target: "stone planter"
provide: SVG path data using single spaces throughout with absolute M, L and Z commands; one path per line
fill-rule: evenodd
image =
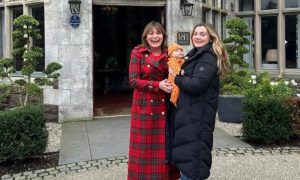
M 219 95 L 218 104 L 218 112 L 219 120 L 223 122 L 238 123 L 242 123 L 243 120 L 242 115 L 242 110 L 241 112 L 242 106 L 242 101 L 244 97 L 243 96 L 227 95 Z

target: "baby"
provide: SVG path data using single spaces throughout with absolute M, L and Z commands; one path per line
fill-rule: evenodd
M 168 47 L 168 62 L 169 68 L 170 68 L 178 75 L 181 69 L 181 66 L 184 62 L 184 57 L 183 48 L 179 45 L 176 43 L 170 43 Z M 179 88 L 175 85 L 174 81 L 175 77 L 169 74 L 168 76 L 168 80 L 172 83 L 173 87 L 170 100 L 174 105 L 175 106 L 176 106 L 179 95 Z

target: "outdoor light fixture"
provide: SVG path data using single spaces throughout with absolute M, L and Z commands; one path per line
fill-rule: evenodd
M 80 16 L 79 18 L 80 10 L 81 0 L 69 0 L 68 2 L 70 6 L 70 10 L 72 15 L 70 19 L 70 23 L 72 27 L 77 28 L 80 24 Z
M 69 0 L 68 2 L 70 6 L 70 10 L 73 15 L 77 15 L 81 12 L 80 11 L 81 0 Z
M 118 7 L 112 6 L 106 5 L 108 6 L 105 6 L 101 7 L 101 13 L 109 15 L 115 15 L 117 13 L 118 9 Z
M 194 4 L 189 2 L 186 0 L 180 0 L 180 8 L 182 12 L 182 15 L 185 16 L 191 16 L 192 14 Z

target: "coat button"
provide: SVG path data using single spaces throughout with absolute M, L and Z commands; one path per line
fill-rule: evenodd
M 162 103 L 163 102 L 166 100 L 162 99 Z
M 154 87 L 150 85 L 149 88 L 152 89 Z
M 153 114 L 154 113 L 150 113 L 151 117 Z
M 153 99 L 151 99 L 150 102 L 153 103 Z
M 165 112 L 160 113 L 163 115 L 165 115 Z
M 148 57 L 148 54 L 145 54 L 145 57 Z
M 147 67 L 150 68 L 150 65 L 148 63 Z

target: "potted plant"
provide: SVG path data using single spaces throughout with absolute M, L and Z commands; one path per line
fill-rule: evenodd
M 233 122 L 238 123 L 242 122 L 242 115 L 241 110 L 244 91 L 248 88 L 250 75 L 248 68 L 249 65 L 243 60 L 243 55 L 249 51 L 245 46 L 251 42 L 246 37 L 251 34 L 248 25 L 246 21 L 240 18 L 233 18 L 226 21 L 225 26 L 228 30 L 229 35 L 224 41 L 225 45 L 227 49 L 229 60 L 231 65 L 229 73 L 225 76 L 221 78 L 220 83 L 220 91 L 218 112 L 219 120 L 226 122 Z

